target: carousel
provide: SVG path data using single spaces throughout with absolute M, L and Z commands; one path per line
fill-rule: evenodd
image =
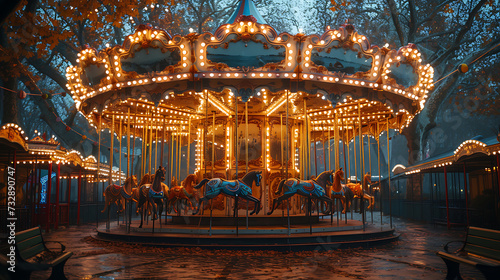
M 128 207 L 125 224 L 112 228 L 109 223 L 98 228 L 100 237 L 130 240 L 149 239 L 154 232 L 157 243 L 163 243 L 162 238 L 173 244 L 253 244 L 249 239 L 264 240 L 278 245 L 280 236 L 289 243 L 307 242 L 304 238 L 330 237 L 343 231 L 346 237 L 368 232 L 364 206 L 357 219 L 347 215 L 349 201 L 358 196 L 372 209 L 377 207 L 372 195 L 380 178 L 380 139 L 383 135 L 389 139 L 389 130 L 402 131 L 423 108 L 433 84 L 433 68 L 423 63 L 421 55 L 415 45 L 410 44 L 397 50 L 371 45 L 367 37 L 356 32 L 355 27 L 347 22 L 337 29 L 329 28 L 321 35 L 277 33 L 258 13 L 252 1 L 242 1 L 230 19 L 213 33 L 173 35 L 164 30 L 148 25 L 140 25 L 121 45 L 99 50 L 87 47 L 78 54 L 77 64 L 67 69 L 67 86 L 75 101 L 78 109 L 98 131 L 100 143 L 102 130 L 110 129 L 111 151 L 119 145 L 118 159 L 110 156 L 108 170 L 117 164 L 128 180 L 108 180 L 109 186 L 103 191 L 109 204 L 117 201 L 119 212 Z M 388 229 L 388 238 L 394 238 L 393 229 Z M 382 238 L 378 228 L 375 238 Z M 383 152 L 389 158 L 389 149 Z M 98 161 L 98 169 L 104 166 Z

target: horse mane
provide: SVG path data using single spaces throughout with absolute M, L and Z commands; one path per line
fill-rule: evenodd
M 182 187 L 186 188 L 193 189 L 193 181 L 196 181 L 196 175 L 192 174 L 189 174 L 184 181 L 181 182 Z
M 149 184 L 150 182 L 150 176 L 152 176 L 148 173 L 146 173 L 142 178 L 138 185 L 141 186 L 145 184 Z
M 128 190 L 129 192 L 132 188 L 132 182 L 134 178 L 137 178 L 135 177 L 137 176 L 133 175 L 127 178 L 126 179 L 124 182 L 124 183 L 123 187 L 126 189 L 128 188 L 125 188 L 128 184 L 130 184 L 130 188 Z

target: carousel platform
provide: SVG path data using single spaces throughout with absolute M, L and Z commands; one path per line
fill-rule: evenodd
M 353 220 L 342 220 L 338 222 L 335 216 L 332 224 L 330 216 L 310 216 L 314 222 L 310 224 L 292 224 L 288 229 L 287 217 L 279 216 L 264 216 L 250 217 L 246 227 L 246 217 L 239 217 L 237 226 L 235 217 L 212 217 L 212 226 L 204 224 L 204 220 L 210 221 L 209 217 L 194 216 L 169 216 L 167 225 L 156 222 L 153 229 L 153 222 L 144 223 L 143 228 L 138 228 L 140 220 L 133 220 L 128 234 L 125 224 L 117 225 L 116 221 L 112 222 L 109 230 L 104 223 L 97 228 L 97 232 L 93 237 L 99 240 L 132 243 L 140 243 L 146 245 L 168 247 L 197 247 L 211 249 L 277 250 L 284 251 L 307 250 L 327 250 L 344 247 L 370 246 L 387 243 L 395 240 L 400 236 L 391 229 L 384 229 L 379 226 L 366 224 L 364 229 L 361 221 Z M 301 216 L 294 216 L 294 220 L 308 220 L 309 217 Z

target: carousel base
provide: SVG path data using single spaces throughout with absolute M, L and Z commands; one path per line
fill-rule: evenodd
M 329 216 L 309 225 L 298 225 L 292 224 L 288 229 L 287 217 L 280 217 L 281 225 L 268 225 L 250 226 L 250 222 L 254 217 L 249 217 L 249 227 L 244 223 L 235 225 L 236 219 L 231 217 L 223 217 L 233 222 L 232 226 L 211 226 L 188 224 L 175 224 L 170 216 L 167 224 L 159 225 L 157 220 L 154 226 L 152 221 L 143 224 L 143 228 L 138 228 L 140 221 L 133 220 L 128 234 L 124 224 L 117 225 L 116 221 L 107 229 L 105 224 L 98 227 L 97 234 L 93 237 L 99 240 L 132 243 L 139 243 L 152 246 L 173 247 L 197 247 L 211 249 L 279 250 L 284 251 L 307 250 L 328 250 L 345 247 L 370 246 L 387 243 L 397 239 L 400 235 L 395 233 L 393 229 L 383 229 L 379 226 L 367 225 L 363 228 L 362 222 L 355 220 L 342 220 L 338 222 L 335 217 L 332 224 Z M 184 216 L 186 220 L 193 219 L 193 216 Z M 209 216 L 201 218 L 209 220 Z

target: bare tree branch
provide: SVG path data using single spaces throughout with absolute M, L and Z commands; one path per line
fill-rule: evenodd
M 394 0 L 387 0 L 387 3 L 389 7 L 394 26 L 398 35 L 400 43 L 401 46 L 405 45 L 405 36 L 404 36 L 401 24 L 399 20 L 399 13 L 397 10 L 396 4 Z
M 432 64 L 435 65 L 442 63 L 450 55 L 459 48 L 459 47 L 462 43 L 462 40 L 466 34 L 471 28 L 473 24 L 475 16 L 478 14 L 481 8 L 487 1 L 488 0 L 481 0 L 471 11 L 468 16 L 468 18 L 466 22 L 462 27 L 451 46 L 445 52 L 435 59 L 433 60 Z

